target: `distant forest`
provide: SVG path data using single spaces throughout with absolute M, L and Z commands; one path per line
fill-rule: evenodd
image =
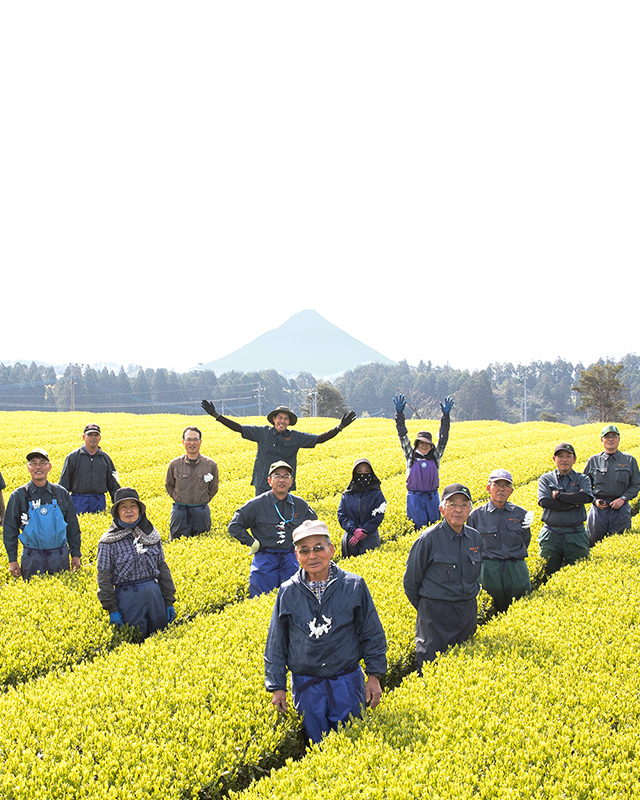
M 288 379 L 274 370 L 246 373 L 230 371 L 217 376 L 214 372 L 203 370 L 178 373 L 164 369 L 122 368 L 118 371 L 69 365 L 60 377 L 52 366 L 18 363 L 6 366 L 0 363 L 0 410 L 26 410 L 152 413 L 179 413 L 191 416 L 202 414 L 200 400 L 211 398 L 219 411 L 231 416 L 265 415 L 278 405 L 286 405 L 299 414 L 308 415 L 311 407 L 310 394 L 320 386 L 328 386 L 308 373 L 301 373 L 294 379 Z M 408 416 L 427 418 L 440 417 L 439 403 L 446 394 L 455 398 L 453 417 L 457 420 L 497 419 L 511 422 L 545 420 L 577 424 L 586 421 L 586 417 L 574 411 L 579 399 L 572 389 L 585 366 L 558 359 L 554 362 L 535 361 L 528 365 L 492 364 L 480 371 L 461 370 L 422 362 L 414 369 L 404 362 L 391 366 L 370 363 L 350 370 L 333 381 L 331 386 L 339 392 L 347 408 L 355 410 L 358 416 L 394 417 L 392 397 L 399 391 L 406 395 Z M 640 357 L 630 353 L 618 362 L 625 364 L 620 376 L 627 388 L 629 407 L 640 403 Z M 321 403 L 317 413 L 323 416 Z

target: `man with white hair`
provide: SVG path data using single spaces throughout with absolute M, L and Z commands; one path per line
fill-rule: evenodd
M 421 675 L 423 662 L 435 660 L 437 654 L 451 645 L 462 643 L 474 634 L 477 626 L 477 600 L 483 548 L 481 535 L 473 528 L 466 525 L 472 506 L 470 490 L 459 482 L 445 487 L 440 504 L 443 521 L 427 529 L 416 539 L 409 553 L 404 579 L 405 594 L 417 611 L 416 632 L 416 668 Z
M 468 520 L 469 526 L 481 532 L 483 544 L 483 556 L 480 583 L 493 599 L 496 611 L 505 611 L 513 600 L 521 597 L 531 591 L 530 577 L 526 559 L 531 538 L 530 526 L 533 520 L 533 513 L 510 502 L 509 498 L 513 491 L 513 478 L 506 469 L 496 469 L 490 474 L 487 487 L 490 499 L 486 504 L 472 511 Z
M 340 569 L 332 560 L 335 551 L 326 523 L 316 520 L 306 520 L 294 531 L 293 540 L 300 570 L 280 587 L 272 615 L 265 651 L 266 690 L 272 693 L 272 703 L 281 712 L 287 712 L 286 675 L 290 669 L 293 701 L 296 711 L 304 715 L 304 727 L 312 742 L 318 742 L 322 736 L 346 721 L 350 715 L 359 717 L 365 704 L 375 709 L 381 698 L 380 680 L 386 673 L 386 637 L 364 578 Z M 366 683 L 359 663 L 364 660 L 367 677 Z

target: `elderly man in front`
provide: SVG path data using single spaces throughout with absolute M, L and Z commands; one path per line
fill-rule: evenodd
M 279 711 L 287 712 L 286 673 L 291 670 L 292 697 L 296 711 L 304 715 L 304 727 L 312 742 L 317 742 L 327 733 L 347 721 L 350 715 L 360 716 L 365 705 L 376 707 L 381 697 L 380 680 L 386 672 L 386 637 L 365 581 L 359 576 L 340 569 L 332 560 L 334 549 L 326 524 L 318 520 L 305 522 L 292 534 L 300 570 L 280 587 L 272 615 L 265 651 L 266 689 L 273 694 L 272 703 Z M 367 677 L 366 683 L 359 663 L 364 660 Z

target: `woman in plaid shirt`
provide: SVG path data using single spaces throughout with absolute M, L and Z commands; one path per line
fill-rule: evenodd
M 119 488 L 112 509 L 113 523 L 99 541 L 97 557 L 98 599 L 110 615 L 110 622 L 118 626 L 126 624 L 139 628 L 143 638 L 164 627 L 175 619 L 175 587 L 163 552 L 160 534 L 146 517 L 146 506 L 140 501 L 137 491 L 131 488 Z

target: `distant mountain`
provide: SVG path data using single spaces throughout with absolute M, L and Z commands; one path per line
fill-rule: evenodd
M 309 372 L 317 378 L 333 378 L 359 365 L 374 362 L 392 366 L 395 362 L 346 333 L 325 319 L 314 310 L 306 310 L 296 314 L 276 329 L 266 332 L 248 344 L 224 357 L 200 366 L 220 374 L 232 370 L 246 372 L 273 369 L 287 376 L 294 376 L 302 372 Z

